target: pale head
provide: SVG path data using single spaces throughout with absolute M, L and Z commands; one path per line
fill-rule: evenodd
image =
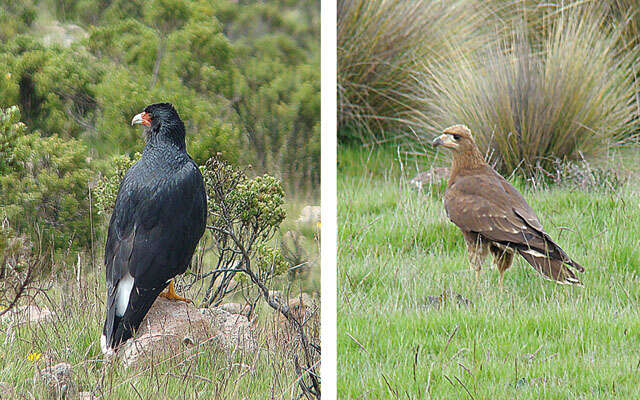
M 470 150 L 476 147 L 473 137 L 469 128 L 464 125 L 454 125 L 445 129 L 441 135 L 436 138 L 433 142 L 433 147 L 441 146 L 458 152 L 462 152 Z

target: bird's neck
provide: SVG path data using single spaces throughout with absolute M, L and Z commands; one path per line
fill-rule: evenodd
M 169 145 L 174 147 L 179 150 L 185 150 L 186 148 L 184 129 L 179 127 L 162 126 L 157 129 L 149 129 L 147 136 L 146 145 L 150 147 L 154 147 L 162 145 L 164 146 Z
M 486 163 L 480 152 L 476 147 L 471 150 L 467 151 L 463 153 L 453 153 L 452 163 L 451 176 L 458 175 L 456 174 L 463 170 L 476 169 L 484 166 Z

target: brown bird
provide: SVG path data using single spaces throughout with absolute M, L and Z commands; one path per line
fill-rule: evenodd
M 489 165 L 484 160 L 468 128 L 463 125 L 455 125 L 444 130 L 442 135 L 434 139 L 433 146 L 442 146 L 452 151 L 452 165 L 444 199 L 446 212 L 451 221 L 460 228 L 466 241 L 470 263 L 478 278 L 482 263 L 490 251 L 500 274 L 500 286 L 502 286 L 504 272 L 511 266 L 516 251 L 540 273 L 546 278 L 562 284 L 583 285 L 570 267 L 582 273 L 584 268 L 568 256 L 551 238 L 544 230 L 535 213 L 518 191 Z

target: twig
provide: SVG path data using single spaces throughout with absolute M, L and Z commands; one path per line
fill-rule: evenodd
M 352 340 L 365 352 L 369 355 L 370 355 L 369 351 L 357 340 L 351 335 L 347 332 L 346 335 Z

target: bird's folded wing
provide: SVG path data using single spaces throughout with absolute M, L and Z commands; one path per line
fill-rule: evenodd
M 521 196 L 514 196 L 506 191 L 500 181 L 491 176 L 475 176 L 462 178 L 449 188 L 445 196 L 445 207 L 450 220 L 464 231 L 475 232 L 490 240 L 506 244 L 515 244 L 538 249 L 545 249 L 546 245 L 544 237 L 536 226 L 541 226 L 534 214 Z M 526 211 L 522 213 L 528 217 L 526 221 L 514 211 L 514 207 Z
M 119 279 L 124 271 L 128 270 L 139 286 L 150 288 L 165 284 L 167 280 L 179 273 L 181 268 L 187 265 L 204 228 L 205 200 L 198 198 L 198 193 L 204 189 L 194 166 L 190 169 L 186 167 L 183 175 L 177 174 L 173 179 L 155 187 L 145 187 L 141 181 L 137 187 L 124 187 L 119 194 L 107 242 L 106 258 L 107 270 L 109 275 L 109 258 L 114 259 L 118 254 L 114 252 L 128 235 L 127 230 L 132 230 L 131 225 L 135 226 L 135 233 L 126 262 L 118 265 L 111 273 L 113 278 Z M 202 227 L 194 227 L 192 224 L 194 214 L 201 215 Z M 115 270 L 123 272 L 114 274 Z

